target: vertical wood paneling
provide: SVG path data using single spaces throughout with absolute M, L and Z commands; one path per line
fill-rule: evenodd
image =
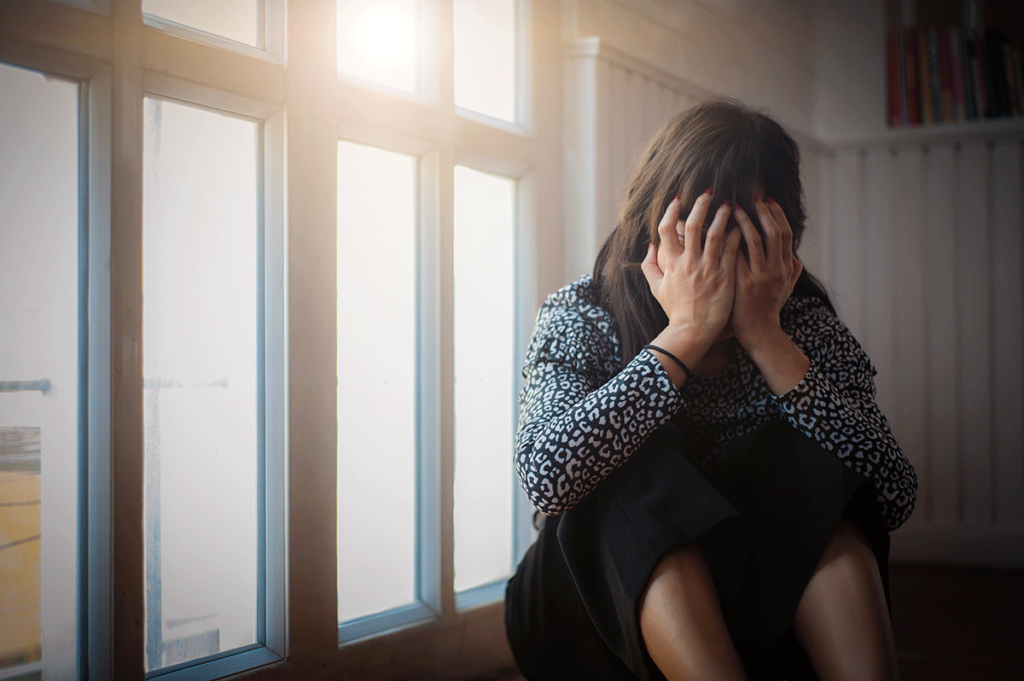
M 610 93 L 610 126 L 613 136 L 610 142 L 609 172 L 604 197 L 610 224 L 617 221 L 621 190 L 625 176 L 627 149 L 627 141 L 625 137 L 626 121 L 626 104 L 623 100 L 626 90 L 627 71 L 616 65 L 612 65 L 609 71 Z
M 931 517 L 934 522 L 952 523 L 959 518 L 959 468 L 957 458 L 958 429 L 956 367 L 956 307 L 957 293 L 955 283 L 954 186 L 954 149 L 950 145 L 932 148 L 927 155 L 925 178 L 924 212 L 925 220 L 922 244 L 924 259 L 925 336 L 927 349 L 928 395 L 926 428 L 931 477 Z
M 649 134 L 646 123 L 646 78 L 630 71 L 627 75 L 627 88 L 624 100 L 626 111 L 626 129 L 623 134 L 627 144 L 623 176 L 624 182 L 630 177 L 639 153 Z
M 797 252 L 798 257 L 810 273 L 820 278 L 823 272 L 821 252 L 821 235 L 823 228 L 820 200 L 821 190 L 820 176 L 822 163 L 828 161 L 813 151 L 801 148 L 801 162 L 804 191 L 806 197 L 805 206 L 807 217 L 806 227 Z
M 893 431 L 918 475 L 919 483 L 916 511 L 907 524 L 908 528 L 925 524 L 929 515 L 930 472 L 926 452 L 926 428 L 924 404 L 927 398 L 925 387 L 925 354 L 923 345 L 924 331 L 923 268 L 921 246 L 922 214 L 922 152 L 918 149 L 905 149 L 897 153 L 893 175 L 896 223 L 896 257 L 899 265 L 896 271 L 896 335 L 894 384 L 896 401 L 891 417 Z
M 990 226 L 987 197 L 989 159 L 987 146 L 979 143 L 964 146 L 960 153 L 956 202 L 957 262 L 957 311 L 959 335 L 958 372 L 959 376 L 957 392 L 960 396 L 959 438 L 963 521 L 974 524 L 987 524 L 993 520 L 992 458 L 991 439 L 992 409 L 990 394 L 991 367 L 990 354 Z
M 1024 401 L 1022 388 L 1024 341 L 1022 330 L 1024 303 L 1022 299 L 1022 279 L 1021 154 L 1020 142 L 996 144 L 992 152 L 992 179 L 993 255 L 994 345 L 994 396 L 996 471 L 995 507 L 997 524 L 1018 527 L 1024 522 Z
M 598 166 L 592 191 L 597 195 L 593 198 L 597 206 L 594 229 L 597 236 L 593 248 L 594 258 L 606 237 L 617 223 L 617 212 L 614 198 L 609 195 L 609 188 L 612 184 L 611 178 L 614 174 L 613 165 L 614 156 L 611 152 L 610 144 L 602 141 L 613 140 L 617 134 L 614 124 L 613 98 L 614 98 L 612 66 L 606 60 L 597 60 L 597 106 L 599 121 L 595 143 Z M 581 271 L 586 272 L 593 263 L 592 258 Z M 572 277 L 579 276 L 579 273 L 572 273 Z
M 618 209 L 622 188 L 626 172 L 628 154 L 627 149 L 626 122 L 627 72 L 617 65 L 611 65 L 610 70 L 610 89 L 608 101 L 611 133 L 609 144 L 610 157 L 609 172 L 603 198 L 606 208 L 605 213 L 608 223 L 601 227 L 609 229 L 617 223 Z
M 827 287 L 830 293 L 835 293 L 835 286 L 833 272 L 833 235 L 835 231 L 833 221 L 833 196 L 835 192 L 833 179 L 835 172 L 835 157 L 830 155 L 824 155 L 820 158 L 818 178 L 819 191 L 818 196 L 817 233 L 820 270 L 815 273 Z
M 893 399 L 893 384 L 894 299 L 892 293 L 895 289 L 895 233 L 892 222 L 893 212 L 890 178 L 891 151 L 884 148 L 875 148 L 868 151 L 863 162 L 864 206 L 862 275 L 864 286 L 862 318 L 864 325 L 860 339 L 878 371 L 876 378 L 877 401 L 884 414 L 891 414 Z
M 834 192 L 835 203 L 833 208 L 834 222 L 833 262 L 834 266 L 833 279 L 835 286 L 840 316 L 857 338 L 861 336 L 861 299 L 862 295 L 861 266 L 862 251 L 861 244 L 861 191 L 860 152 L 855 150 L 842 152 L 836 156 L 835 180 L 837 188 L 842 187 L 843 191 Z

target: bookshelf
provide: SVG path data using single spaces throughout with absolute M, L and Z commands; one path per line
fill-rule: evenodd
M 1024 121 L 1024 3 L 1019 0 L 888 0 L 886 45 L 887 79 L 887 122 L 890 129 L 969 125 L 1004 120 Z

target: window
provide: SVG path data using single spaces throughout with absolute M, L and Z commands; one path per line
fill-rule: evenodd
M 45 79 L 41 74 L 0 64 L 0 149 L 0 244 L 0 336 L 0 619 L 0 679 L 32 674 L 53 677 L 76 670 L 76 652 L 65 643 L 75 640 L 78 624 L 80 534 L 80 456 L 83 450 L 81 373 L 83 358 L 77 354 L 83 339 L 80 312 L 87 290 L 82 281 L 86 264 L 80 260 L 79 179 L 79 87 L 73 82 Z
M 261 611 L 259 493 L 262 486 L 262 373 L 258 359 L 263 349 L 261 314 L 261 229 L 258 207 L 257 123 L 147 97 L 145 104 L 143 375 L 145 428 L 146 661 L 149 672 L 261 643 Z
M 36 3 L 5 17 L 0 86 L 15 96 L 0 101 L 0 236 L 0 280 L 11 294 L 0 300 L 0 479 L 16 474 L 18 484 L 0 492 L 0 552 L 37 545 L 39 560 L 21 550 L 16 575 L 0 560 L 0 579 L 22 583 L 0 613 L 27 612 L 24 638 L 0 637 L 0 678 L 131 679 L 302 678 L 312 664 L 339 678 L 372 678 L 375 661 L 387 656 L 391 676 L 412 677 L 431 665 L 479 676 L 504 665 L 500 602 L 505 581 L 532 537 L 530 514 L 512 474 L 516 376 L 541 290 L 562 276 L 557 254 L 539 265 L 536 233 L 559 222 L 559 102 L 531 94 L 556 92 L 560 37 L 554 8 L 533 19 L 529 0 L 487 5 L 508 24 L 482 42 L 466 41 L 467 12 L 457 0 L 130 2 L 66 0 Z M 457 62 L 491 60 L 500 95 L 483 95 Z M 551 67 L 545 87 L 531 80 L 540 45 Z M 393 63 L 380 60 L 380 34 L 392 42 Z M 453 646 L 467 626 L 480 637 Z
M 454 584 L 461 605 L 488 598 L 504 597 L 504 582 L 513 570 L 513 493 L 515 488 L 508 444 L 513 441 L 516 409 L 514 380 L 515 370 L 515 181 L 459 165 L 455 167 L 454 270 L 455 425 Z M 493 583 L 500 588 L 471 594 L 466 592 Z
M 394 609 L 407 609 L 417 601 L 416 533 L 418 416 L 417 383 L 417 164 L 414 156 L 344 141 L 338 143 L 338 360 L 338 616 L 340 622 L 356 620 Z M 386 231 L 375 228 L 386 214 Z M 387 274 L 382 276 L 381 264 L 385 261 Z
M 534 305 L 520 298 L 517 247 L 526 227 L 516 180 L 530 172 L 529 160 L 509 158 L 502 142 L 505 131 L 525 126 L 519 86 L 523 3 L 509 0 L 479 4 L 455 1 L 452 45 L 417 45 L 431 2 L 339 2 L 338 28 L 341 116 L 388 91 L 397 111 L 411 92 L 428 103 L 440 97 L 424 83 L 454 83 L 454 94 L 435 111 L 412 112 L 413 125 L 341 125 L 338 152 L 337 244 L 338 248 L 338 595 L 339 639 L 343 642 L 501 600 L 517 558 L 531 537 L 520 511 L 511 453 L 516 413 L 516 373 L 521 342 L 520 308 Z M 467 129 L 453 140 L 438 134 L 438 123 Z M 438 484 L 451 485 L 452 506 L 445 512 Z M 454 54 L 454 61 L 425 61 L 428 54 Z

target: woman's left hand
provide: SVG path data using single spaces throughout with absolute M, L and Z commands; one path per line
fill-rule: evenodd
M 791 294 L 803 267 L 793 253 L 792 245 L 793 239 L 792 231 L 780 206 L 770 199 L 766 202 L 755 198 L 755 206 L 764 236 L 763 240 L 748 215 L 737 205 L 735 212 L 735 218 L 741 230 L 747 246 L 747 258 L 739 257 L 737 264 L 737 284 L 732 319 L 734 332 L 738 341 L 749 351 L 758 340 L 781 328 L 779 318 L 780 311 Z
M 780 206 L 775 201 L 755 199 L 755 209 L 764 234 L 763 240 L 748 215 L 738 205 L 734 213 L 747 245 L 747 258 L 737 257 L 737 281 L 732 318 L 732 327 L 736 338 L 757 365 L 774 394 L 788 393 L 803 377 L 811 363 L 781 328 L 779 313 L 790 296 L 804 266 L 794 255 L 792 230 Z

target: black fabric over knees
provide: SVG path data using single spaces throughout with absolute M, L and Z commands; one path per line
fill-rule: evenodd
M 699 455 L 677 426 L 668 422 L 630 460 L 576 506 L 560 516 L 547 518 L 537 541 L 527 553 L 506 590 L 506 627 L 510 644 L 523 675 L 535 681 L 664 679 L 645 650 L 639 626 L 638 604 L 656 563 L 674 545 L 700 540 L 717 586 L 725 622 L 752 679 L 815 678 L 791 631 L 797 603 L 816 566 L 832 530 L 844 513 L 864 531 L 877 557 L 888 596 L 888 536 L 874 502 L 874 485 L 781 420 L 734 440 L 716 456 L 713 471 L 706 477 L 691 463 Z

